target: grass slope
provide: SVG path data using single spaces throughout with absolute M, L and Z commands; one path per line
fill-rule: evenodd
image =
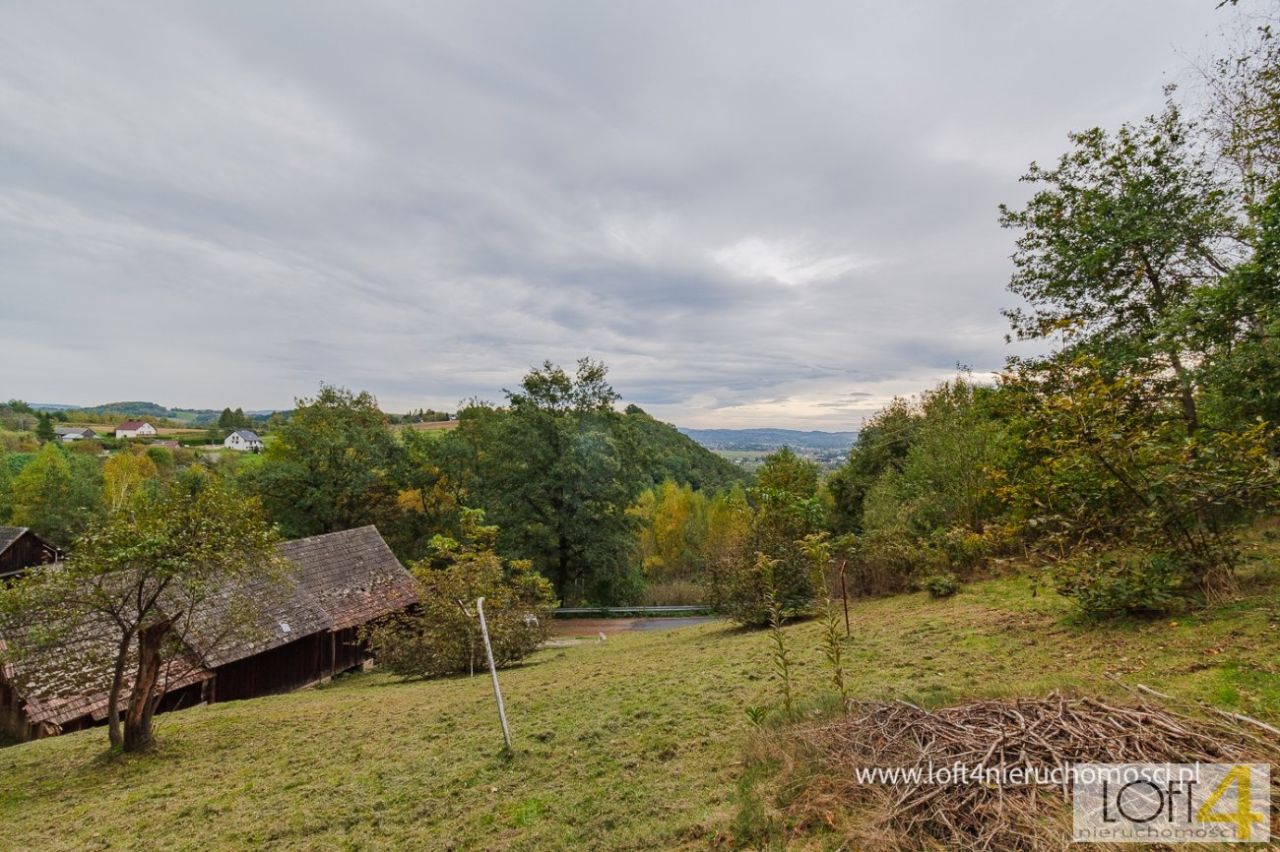
M 742 755 L 750 730 L 745 707 L 774 703 L 777 687 L 768 679 L 767 636 L 715 624 L 660 633 L 635 633 L 537 653 L 526 666 L 502 673 L 518 751 L 509 762 L 496 755 L 499 736 L 488 680 L 482 677 L 404 683 L 380 674 L 356 675 L 305 693 L 193 709 L 159 719 L 159 751 L 130 759 L 104 757 L 105 736 L 101 729 L 0 750 L 0 848 L 43 849 L 235 848 L 268 844 L 283 849 L 481 848 L 493 849 L 706 847 L 709 841 L 728 839 L 738 807 Z M 1107 675 L 1280 722 L 1280 581 L 1273 566 L 1254 566 L 1238 603 L 1185 617 L 1099 626 L 1073 623 L 1065 603 L 1050 592 L 1033 597 L 1026 578 L 982 582 L 943 602 L 917 594 L 853 605 L 852 680 L 859 697 L 905 697 L 935 705 L 974 696 L 1041 695 L 1052 690 L 1124 695 Z M 796 656 L 802 695 L 816 696 L 826 675 L 816 650 L 817 625 L 801 624 L 786 628 Z

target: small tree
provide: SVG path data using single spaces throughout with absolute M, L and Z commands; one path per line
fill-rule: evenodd
M 57 437 L 52 417 L 47 413 L 41 412 L 38 416 L 36 432 L 37 438 L 43 443 L 54 441 Z
M 263 521 L 260 506 L 210 475 L 192 472 L 168 484 L 155 483 L 135 490 L 121 506 L 81 537 L 68 561 L 38 570 L 0 592 L 0 610 L 10 654 L 18 661 L 55 652 L 65 657 L 84 656 L 77 668 L 93 671 L 103 662 L 96 654 L 105 642 L 110 642 L 110 674 L 104 683 L 83 684 L 89 690 L 107 688 L 110 743 L 130 753 L 153 745 L 152 717 L 163 693 L 158 687 L 162 670 L 181 654 L 186 635 L 198 628 L 207 636 L 250 632 L 260 608 L 283 583 L 284 564 L 275 553 L 276 533 Z M 121 702 L 127 680 L 133 682 L 127 700 Z M 97 642 L 74 641 L 89 636 Z
M 818 599 L 818 612 L 822 625 L 822 652 L 831 671 L 832 685 L 843 701 L 848 701 L 848 690 L 846 682 L 839 616 L 830 589 L 831 585 L 828 570 L 831 559 L 832 546 L 825 533 L 807 536 L 803 543 L 812 565 L 812 584 Z
M 62 547 L 70 545 L 74 540 L 100 512 L 99 482 L 100 476 L 96 459 L 67 453 L 59 443 L 51 442 L 46 444 L 12 481 L 10 489 L 10 515 L 13 524 L 32 528 L 37 534 Z
M 545 640 L 554 599 L 550 582 L 533 571 L 528 561 L 518 560 L 504 564 L 494 550 L 498 528 L 484 525 L 480 510 L 463 510 L 463 542 L 437 535 L 430 544 L 431 554 L 412 569 L 421 584 L 420 611 L 370 629 L 366 634 L 378 663 L 396 674 L 415 677 L 432 677 L 463 672 L 470 673 L 485 665 L 485 653 L 474 607 L 476 599 L 484 596 L 486 617 L 496 666 L 503 667 L 519 662 Z
M 137 452 L 123 451 L 117 452 L 110 456 L 103 465 L 103 502 L 108 511 L 117 511 L 125 506 L 134 492 L 144 484 L 158 475 L 158 469 L 149 456 L 149 451 L 145 454 L 141 450 Z
M 749 491 L 749 530 L 742 548 L 734 548 L 732 561 L 725 562 L 712 558 L 708 569 L 713 605 L 744 625 L 763 626 L 769 622 L 770 596 L 788 614 L 808 611 L 813 602 L 810 563 L 801 541 L 806 537 L 822 527 L 824 511 L 818 496 L 818 467 L 785 448 L 768 457 L 758 476 L 758 485 Z M 761 556 L 770 567 L 767 586 L 765 573 L 759 569 Z

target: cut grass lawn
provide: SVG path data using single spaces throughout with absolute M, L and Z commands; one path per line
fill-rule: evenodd
M 0 848 L 201 849 L 235 847 L 390 849 L 704 848 L 717 840 L 729 841 L 746 791 L 742 758 L 752 732 L 746 708 L 775 704 L 766 634 L 711 624 L 541 651 L 501 677 L 517 746 L 513 759 L 499 757 L 500 738 L 489 682 L 484 676 L 408 683 L 377 673 L 347 677 L 325 687 L 288 695 L 191 709 L 158 719 L 159 750 L 141 757 L 108 757 L 101 729 L 0 750 Z M 1280 722 L 1280 580 L 1269 560 L 1250 567 L 1239 602 L 1186 616 L 1103 625 L 1077 624 L 1064 600 L 1020 577 L 976 583 L 942 602 L 917 594 L 852 604 L 849 677 L 857 698 L 902 698 L 935 706 L 974 697 L 1040 696 L 1054 690 L 1126 697 L 1116 679 Z M 786 627 L 802 696 L 817 697 L 827 675 L 817 648 L 819 627 L 811 623 Z

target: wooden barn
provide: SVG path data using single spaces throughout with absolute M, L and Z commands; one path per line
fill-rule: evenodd
M 27 527 L 0 526 L 0 580 L 19 576 L 29 568 L 58 561 L 62 555 L 60 550 L 42 539 Z
M 284 599 L 275 601 L 250 642 L 202 642 L 200 629 L 192 640 L 193 649 L 215 676 L 206 685 L 208 701 L 236 700 L 289 690 L 312 684 L 362 665 L 367 656 L 356 635 L 361 626 L 406 609 L 416 602 L 416 585 L 373 525 L 281 543 L 279 551 L 296 568 L 295 585 Z M 220 620 L 214 612 L 213 625 Z
M 188 654 L 173 662 L 160 681 L 165 694 L 160 711 L 179 709 L 196 704 L 244 699 L 301 688 L 364 665 L 368 653 L 358 639 L 359 627 L 409 608 L 417 601 L 417 585 L 372 526 L 281 543 L 278 551 L 294 566 L 293 583 L 285 589 L 250 589 L 249 593 L 266 602 L 256 629 L 230 641 L 218 635 L 227 613 L 215 609 L 187 635 Z M 102 647 L 108 631 L 89 631 L 74 640 L 76 653 L 49 654 L 0 669 L 0 730 L 13 739 L 23 740 L 81 729 L 106 721 L 110 647 Z

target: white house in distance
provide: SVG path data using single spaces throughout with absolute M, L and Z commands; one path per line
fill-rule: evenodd
M 131 438 L 149 436 L 153 436 L 157 434 L 156 429 L 150 424 L 144 421 L 136 421 L 130 420 L 122 423 L 117 426 L 115 432 L 115 438 Z
M 96 434 L 93 429 L 89 428 L 75 427 L 55 427 L 55 433 L 58 439 L 64 443 L 68 443 L 80 440 L 95 438 Z
M 231 433 L 224 441 L 224 447 L 235 450 L 256 452 L 262 450 L 264 445 L 261 439 L 255 432 L 245 429 L 239 429 Z

